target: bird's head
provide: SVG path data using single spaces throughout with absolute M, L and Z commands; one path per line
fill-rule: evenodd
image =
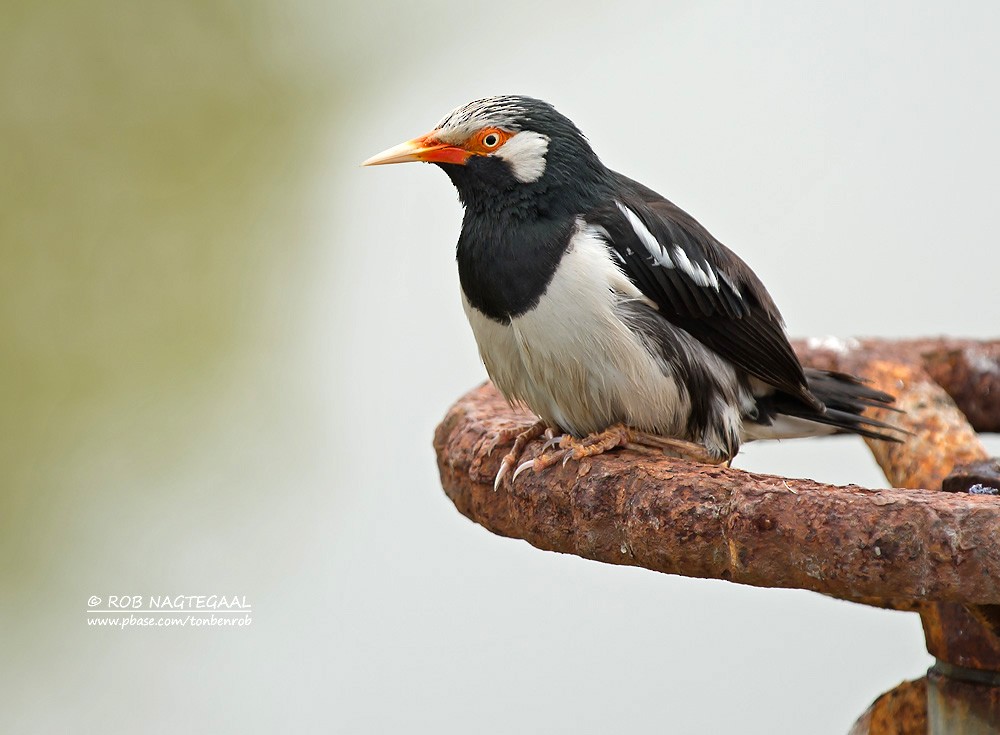
M 541 100 L 520 96 L 497 96 L 474 101 L 451 112 L 430 132 L 389 149 L 365 161 L 365 166 L 418 161 L 438 164 L 450 177 L 467 207 L 501 207 L 508 203 L 531 201 L 550 210 L 562 199 L 579 205 L 582 198 L 594 197 L 605 185 L 608 174 L 581 132 L 569 119 Z

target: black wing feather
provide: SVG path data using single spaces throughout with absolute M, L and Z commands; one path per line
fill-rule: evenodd
M 643 293 L 657 305 L 663 317 L 751 375 L 798 398 L 815 409 L 822 410 L 822 403 L 809 391 L 803 370 L 787 339 L 780 314 L 763 285 L 747 265 L 720 243 L 692 217 L 653 191 L 619 174 L 615 174 L 622 197 L 619 201 L 609 202 L 584 216 L 587 221 L 607 231 L 609 243 L 627 275 Z M 628 213 L 628 209 L 656 239 L 661 252 L 654 256 L 631 224 Z M 691 267 L 685 268 L 678 261 L 685 258 Z

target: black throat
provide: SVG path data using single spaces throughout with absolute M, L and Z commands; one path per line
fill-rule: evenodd
M 527 219 L 511 217 L 502 212 L 488 214 L 467 209 L 457 249 L 457 259 L 462 290 L 473 307 L 495 321 L 505 324 L 535 307 L 545 292 L 573 235 L 576 225 L 574 218 L 545 219 L 539 218 Z
M 494 158 L 473 159 L 466 165 L 442 165 L 457 188 L 466 212 L 457 249 L 457 257 L 461 286 L 466 297 L 474 308 L 496 322 L 505 323 L 533 309 L 544 294 L 576 230 L 578 217 L 600 198 L 606 188 L 598 176 L 561 175 L 557 147 L 555 161 L 551 151 L 546 174 L 537 181 L 529 183 L 518 182 L 504 162 Z M 598 162 L 597 171 L 603 173 Z

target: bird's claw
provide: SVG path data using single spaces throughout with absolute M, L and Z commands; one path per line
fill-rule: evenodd
M 506 429 L 500 432 L 492 442 L 486 456 L 500 443 L 508 441 L 513 437 L 514 443 L 510 452 L 504 456 L 494 481 L 494 492 L 500 488 L 505 478 L 516 465 L 527 444 L 533 440 L 544 435 L 550 440 L 552 436 L 552 430 L 546 426 L 541 420 L 526 429 L 519 430 L 515 429 Z M 520 465 L 511 478 L 512 484 L 520 469 Z
M 509 473 L 510 468 L 513 464 L 513 461 L 508 461 L 511 455 L 507 454 L 502 461 L 499 469 L 495 478 L 493 487 L 494 491 L 497 491 L 501 485 L 505 476 Z
M 567 435 L 556 436 L 552 430 L 548 429 L 546 432 L 546 441 L 543 445 L 541 450 L 543 454 L 549 449 L 557 445 L 560 445 L 565 439 Z
M 511 484 L 513 485 L 519 475 L 524 471 L 529 468 L 533 468 L 535 464 L 535 460 L 528 460 L 520 464 L 514 472 L 511 478 Z

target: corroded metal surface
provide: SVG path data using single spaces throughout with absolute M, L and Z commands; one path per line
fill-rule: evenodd
M 894 423 L 910 433 L 902 443 L 886 446 L 870 441 L 871 448 L 891 485 L 906 488 L 939 488 L 947 486 L 951 491 L 966 491 L 980 480 L 990 483 L 996 479 L 995 465 L 965 417 L 940 386 L 920 368 L 877 362 L 867 364 L 865 374 L 877 388 L 898 391 L 898 406 L 905 412 L 897 416 Z M 936 600 L 920 609 L 928 651 L 938 659 L 957 666 L 1000 671 L 1000 616 L 995 605 L 983 606 L 962 604 L 955 601 Z M 1000 590 L 1000 577 L 993 577 L 990 582 Z M 979 600 L 964 599 L 966 603 Z
M 854 486 L 841 487 L 656 458 L 620 451 L 536 473 L 528 472 L 495 493 L 491 484 L 503 451 L 486 456 L 482 446 L 500 429 L 532 420 L 526 414 L 513 411 L 488 383 L 461 398 L 438 428 L 435 439 L 443 487 L 460 512 L 498 534 L 524 539 L 542 549 L 571 553 L 609 563 L 633 565 L 686 576 L 719 578 L 756 586 L 804 588 L 851 600 L 909 603 L 936 600 L 1000 604 L 1000 498 L 962 495 L 924 490 L 870 490 Z M 526 457 L 538 454 L 540 441 L 529 446 Z
M 864 375 L 874 387 L 894 393 L 898 397 L 895 406 L 900 412 L 879 411 L 879 417 L 908 432 L 900 444 L 866 440 L 875 458 L 893 487 L 940 489 L 945 479 L 959 466 L 981 463 L 991 459 L 978 436 L 950 396 L 920 367 L 889 363 L 879 360 L 862 364 Z
M 935 603 L 920 612 L 928 651 L 941 661 L 966 668 L 995 671 L 1000 671 L 1000 640 L 984 617 L 992 606 L 976 606 L 957 603 Z
M 927 674 L 927 714 L 929 735 L 996 735 L 1000 730 L 1000 686 L 977 676 L 966 678 L 965 673 L 976 673 L 956 671 L 948 667 L 936 666 Z
M 879 697 L 858 720 L 847 735 L 927 735 L 928 730 L 927 713 L 927 681 L 925 677 L 918 680 L 904 682 Z
M 484 449 L 500 430 L 532 420 L 510 409 L 488 383 L 466 395 L 451 410 L 436 432 L 435 441 L 443 487 L 461 512 L 496 533 L 524 539 L 540 548 L 694 577 L 713 577 L 756 586 L 804 588 L 866 604 L 920 611 L 929 652 L 939 660 L 927 678 L 903 684 L 879 698 L 853 726 L 852 735 L 974 734 L 1000 732 L 1000 673 L 1000 640 L 1000 498 L 988 491 L 1000 484 L 1000 464 L 988 457 L 975 431 L 1000 431 L 1000 341 L 941 340 L 807 340 L 794 345 L 805 365 L 863 375 L 877 387 L 896 395 L 899 413 L 882 410 L 875 415 L 907 431 L 902 443 L 867 442 L 894 489 L 874 491 L 854 486 L 840 487 L 619 452 L 524 476 L 494 492 L 491 485 L 502 451 L 490 457 Z M 525 455 L 538 453 L 538 442 Z

